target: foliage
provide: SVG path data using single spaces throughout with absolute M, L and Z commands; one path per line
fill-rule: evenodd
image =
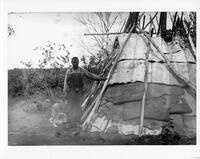
M 184 21 L 188 30 L 188 32 L 191 36 L 193 42 L 196 48 L 196 12 L 190 12 L 189 15 L 190 16 L 186 19 L 188 20 L 184 19 Z
M 82 64 L 83 62 L 83 67 L 90 72 L 97 74 L 99 74 L 103 64 L 103 62 L 100 58 L 98 59 L 93 56 L 90 56 L 88 61 L 87 61 L 85 56 L 83 55 L 81 58 Z
M 11 35 L 15 35 L 15 31 L 13 26 L 10 24 L 8 24 L 8 37 L 13 36 Z
M 65 45 L 66 44 L 58 44 L 48 41 L 47 42 L 44 46 L 36 47 L 34 49 L 35 51 L 39 51 L 40 55 L 41 53 L 43 57 L 40 61 L 39 59 L 39 65 L 37 65 L 41 68 L 49 67 L 52 68 L 63 68 L 69 61 L 69 57 L 70 53 L 67 49 Z
M 40 52 L 38 53 L 42 54 L 42 59 L 39 60 L 39 64 L 38 65 L 40 69 L 33 69 L 32 67 L 32 63 L 31 61 L 27 62 L 21 61 L 21 65 L 22 64 L 28 68 L 29 69 L 24 69 L 22 70 L 24 87 L 23 86 L 24 93 L 22 94 L 29 94 L 27 95 L 33 94 L 37 92 L 46 91 L 47 95 L 52 96 L 52 88 L 60 88 L 60 90 L 63 86 L 63 84 L 65 73 L 63 70 L 65 70 L 64 67 L 69 61 L 69 57 L 70 53 L 67 49 L 65 45 L 66 44 L 58 44 L 48 41 L 47 42 L 44 46 L 37 47 L 33 50 Z
M 66 70 L 67 69 L 61 68 L 41 69 L 34 69 L 30 68 L 32 69 L 18 69 L 8 70 L 8 95 L 13 96 L 26 95 L 30 95 L 43 93 L 47 93 L 46 87 L 48 84 L 48 88 L 55 89 L 62 89 L 63 87 L 64 78 Z
M 190 32 L 193 42 L 196 48 L 196 12 L 191 12 L 189 16 L 190 16 L 191 21 L 189 31 L 190 29 Z
M 23 81 L 22 83 L 23 79 L 22 70 L 18 69 L 13 69 L 15 70 L 9 70 L 8 73 L 8 94 L 11 95 L 15 96 L 22 95 L 23 93 Z
M 21 61 L 19 62 L 28 68 L 31 68 L 32 66 L 32 61 L 24 62 L 26 61 Z

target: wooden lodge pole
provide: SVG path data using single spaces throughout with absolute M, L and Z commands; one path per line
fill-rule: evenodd
M 173 18 L 170 12 L 169 11 L 169 15 L 172 23 L 173 23 Z
M 124 34 L 123 32 L 111 32 L 109 33 L 85 33 L 84 36 L 93 35 L 91 36 L 96 35 L 111 35 Z
M 146 53 L 145 64 L 145 68 L 144 83 L 144 91 L 142 99 L 142 104 L 140 118 L 140 123 L 139 132 L 139 136 L 142 136 L 144 131 L 143 132 L 144 118 L 145 108 L 146 100 L 146 96 L 148 88 L 148 61 L 150 49 L 149 41 L 148 43 L 148 49 Z
M 173 19 L 172 28 L 173 36 L 175 32 L 175 25 L 177 17 L 178 12 L 176 12 Z
M 152 22 L 154 29 L 156 29 L 156 26 L 153 21 Z M 150 14 L 150 16 L 150 21 L 152 18 Z
M 142 17 L 145 13 L 146 12 L 141 12 L 143 13 L 139 16 L 138 21 L 140 21 Z
M 145 30 L 149 24 L 153 23 L 152 22 L 156 17 L 158 13 L 157 11 L 156 13 L 153 17 L 152 19 L 150 15 L 150 21 L 144 26 L 143 30 Z
M 195 95 L 196 97 L 196 88 L 193 84 L 180 74 L 176 71 L 176 70 L 171 64 L 168 58 L 160 49 L 154 41 L 140 28 L 138 28 L 144 35 L 152 44 L 160 54 L 163 58 L 168 69 L 180 82 L 191 89 Z
M 144 14 L 143 19 L 142 27 L 144 30 L 145 20 L 146 16 Z
M 92 117 L 92 116 L 98 108 L 100 103 L 101 98 L 105 90 L 112 75 L 114 71 L 114 70 L 116 67 L 118 60 L 126 45 L 128 41 L 129 40 L 133 30 L 135 27 L 135 26 L 134 24 L 130 30 L 129 35 L 128 33 L 127 37 L 118 53 L 109 72 L 106 80 L 97 98 L 97 100 L 93 108 L 85 121 L 84 120 L 83 127 L 85 127 L 85 125 L 89 123 Z

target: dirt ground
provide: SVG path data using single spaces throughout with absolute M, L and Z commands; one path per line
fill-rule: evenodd
M 87 132 L 77 128 L 66 129 L 55 127 L 48 121 L 51 115 L 50 109 L 53 104 L 60 99 L 48 99 L 44 97 L 43 98 L 39 97 L 17 97 L 15 98 L 9 98 L 8 105 L 8 145 L 90 145 L 119 144 L 123 144 L 131 137 L 129 136 L 109 135 L 104 135 L 96 133 Z M 38 110 L 30 107 L 31 103 L 39 100 L 43 102 L 42 109 Z
M 54 127 L 49 121 L 51 114 L 50 107 L 61 99 L 55 98 L 48 99 L 47 97 L 35 96 L 27 97 L 17 97 L 13 98 L 9 97 L 8 100 L 8 146 L 31 145 L 29 146 L 36 145 L 149 145 L 153 144 L 157 145 L 166 144 L 196 144 L 196 138 L 188 139 L 171 139 L 167 141 L 161 141 L 164 139 L 160 136 L 156 137 L 148 137 L 138 138 L 133 135 L 128 135 L 124 136 L 115 134 L 107 134 L 95 133 L 87 132 L 77 128 L 70 128 L 72 129 Z M 34 101 L 38 101 L 42 102 L 42 106 L 40 109 L 36 109 L 31 105 Z

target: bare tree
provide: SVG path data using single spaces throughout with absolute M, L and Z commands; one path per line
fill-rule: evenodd
M 85 26 L 87 31 L 86 33 L 92 34 L 93 33 L 104 33 L 115 32 L 119 32 L 121 28 L 124 21 L 124 18 L 122 13 L 114 12 L 94 12 L 96 13 L 92 13 L 82 14 L 80 17 L 76 18 L 81 24 Z M 81 39 L 81 45 L 90 55 L 89 59 L 89 63 L 99 65 L 105 58 L 109 57 L 112 47 L 115 36 L 111 36 L 107 34 L 108 35 L 93 35 L 84 37 L 84 39 Z M 86 61 L 85 57 L 81 59 L 84 59 L 83 63 L 87 62 Z M 90 59 L 94 61 L 91 62 Z

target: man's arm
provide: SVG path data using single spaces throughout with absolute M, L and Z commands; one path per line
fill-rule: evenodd
M 85 76 L 90 79 L 94 80 L 98 80 L 98 81 L 102 80 L 106 80 L 106 78 L 105 77 L 101 77 L 92 73 L 88 72 L 86 69 L 82 68 L 80 69 L 83 71 Z

